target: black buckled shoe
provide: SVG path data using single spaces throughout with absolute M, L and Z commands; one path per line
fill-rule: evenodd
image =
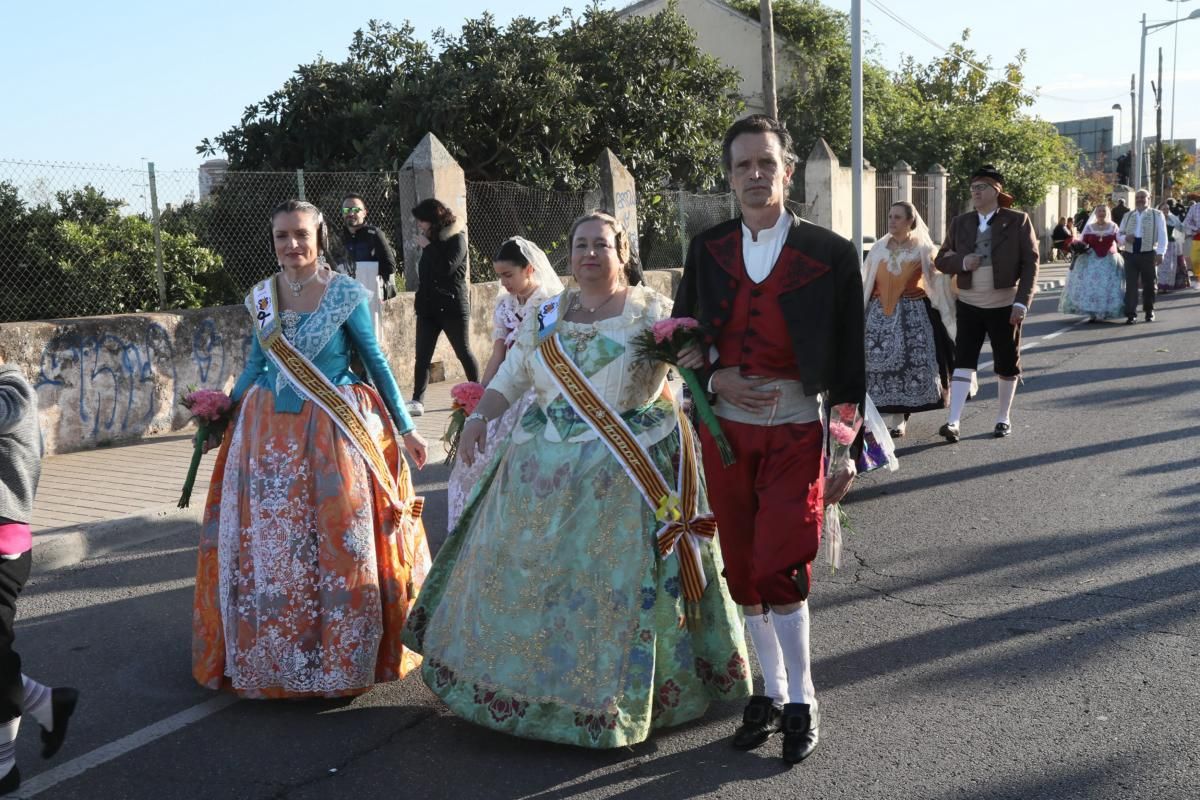
M 79 693 L 77 689 L 66 687 L 52 688 L 51 701 L 51 706 L 53 718 L 53 730 L 41 729 L 41 738 L 43 743 L 42 758 L 50 758 L 61 748 L 66 736 L 70 718 L 74 711 L 79 699 Z
M 771 697 L 755 695 L 751 697 L 744 711 L 742 724 L 735 733 L 733 739 L 733 746 L 740 750 L 749 750 L 761 746 L 773 735 L 781 731 L 782 712 Z
M 1008 437 L 1011 433 L 1011 425 L 1008 423 L 1000 422 L 995 425 L 993 436 L 996 438 L 1001 438 Z
M 791 703 L 785 704 L 782 713 L 781 724 L 783 736 L 782 759 L 789 764 L 797 764 L 804 760 L 815 750 L 819 740 L 820 715 L 818 704 Z
M 9 772 L 0 779 L 0 795 L 7 795 L 15 791 L 20 787 L 21 781 L 21 777 L 20 772 L 15 762 Z
M 1127 316 L 1126 325 L 1132 325 L 1136 323 L 1136 316 L 1132 315 Z
M 952 443 L 960 441 L 960 429 L 958 424 L 953 425 L 946 423 L 939 428 L 939 435 L 943 436 L 948 441 Z
M 1152 322 L 1156 320 L 1156 316 L 1153 310 L 1145 312 L 1145 322 Z

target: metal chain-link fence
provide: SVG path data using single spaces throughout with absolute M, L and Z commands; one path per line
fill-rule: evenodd
M 505 240 L 518 235 L 530 240 L 543 249 L 556 272 L 566 276 L 570 271 L 567 235 L 574 220 L 589 210 L 594 193 L 583 191 L 566 192 L 532 188 L 510 182 L 467 182 L 467 220 L 472 282 L 483 282 L 496 280 L 492 260 Z
M 411 209 L 399 208 L 398 175 L 394 172 L 226 172 L 202 194 L 196 170 L 156 171 L 151 163 L 142 169 L 0 160 L 0 322 L 239 304 L 248 288 L 277 269 L 270 237 L 269 211 L 284 198 L 302 197 L 323 210 L 331 234 L 328 251 L 335 264 L 346 260 L 340 244 L 342 200 L 349 193 L 361 195 L 368 209 L 368 222 L 383 231 L 402 260 L 401 222 Z M 507 182 L 467 182 L 467 213 L 473 282 L 495 280 L 492 259 L 505 239 L 519 234 L 542 246 L 559 274 L 570 274 L 567 234 L 573 220 L 598 204 L 596 191 L 550 191 Z M 639 253 L 644 270 L 681 267 L 692 236 L 740 213 L 733 193 L 699 194 L 672 190 L 639 193 Z M 788 202 L 793 211 L 806 217 L 807 207 Z

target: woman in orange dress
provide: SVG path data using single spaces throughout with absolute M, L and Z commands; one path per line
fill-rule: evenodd
M 866 337 L 867 393 L 882 414 L 891 415 L 888 424 L 892 437 L 904 436 L 907 417 L 912 413 L 946 407 L 953 364 L 955 325 L 953 290 L 948 277 L 933 270 L 932 259 L 936 251 L 923 220 L 912 204 L 901 200 L 889 209 L 889 232 L 871 248 L 863 268 L 864 301 L 866 308 Z
M 273 238 L 282 271 L 253 288 L 246 300 L 255 331 L 247 364 L 230 395 L 236 405 L 216 462 L 201 529 L 193 625 L 193 675 L 202 685 L 255 698 L 335 697 L 361 694 L 375 683 L 399 679 L 419 663 L 419 656 L 401 646 L 399 635 L 431 561 L 403 450 L 422 468 L 426 458 L 425 442 L 415 430 L 373 331 L 366 290 L 351 278 L 331 272 L 320 257 L 326 233 L 319 209 L 305 202 L 287 201 L 272 214 Z M 363 382 L 349 367 L 357 354 L 377 389 Z

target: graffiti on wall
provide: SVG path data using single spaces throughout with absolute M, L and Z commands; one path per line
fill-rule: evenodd
M 188 383 L 220 389 L 239 353 L 229 353 L 218 322 L 210 316 L 196 321 L 189 335 L 183 330 L 177 342 L 166 328 L 150 319 L 97 331 L 97 326 L 70 326 L 60 329 L 43 349 L 35 385 L 45 404 L 57 405 L 61 426 L 76 430 L 83 439 L 110 439 L 142 433 L 154 424 L 168 430 L 176 413 L 175 404 Z M 248 341 L 238 343 L 243 352 L 248 349 Z

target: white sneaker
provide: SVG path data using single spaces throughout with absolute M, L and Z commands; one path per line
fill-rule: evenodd
M 412 401 L 408 402 L 407 407 L 410 416 L 417 417 L 422 416 L 424 412 L 423 404 L 419 401 Z

